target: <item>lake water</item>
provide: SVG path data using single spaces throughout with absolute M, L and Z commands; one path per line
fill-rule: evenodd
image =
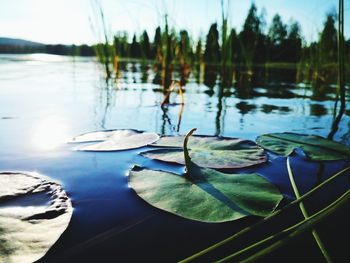
M 273 79 L 265 81 L 264 85 L 254 84 L 249 87 L 235 86 L 221 89 L 219 77 L 207 82 L 204 76 L 191 75 L 184 89 L 185 106 L 175 104 L 180 100 L 176 92 L 170 97 L 172 104 L 162 109 L 159 105 L 164 96 L 156 80 L 157 76 L 150 67 L 142 67 L 138 64 L 127 63 L 121 66 L 120 77 L 115 81 L 106 81 L 97 64 L 91 59 L 38 54 L 26 55 L 0 55 L 0 171 L 35 171 L 60 181 L 72 200 L 74 208 L 73 218 L 67 230 L 46 256 L 43 261 L 74 262 L 81 260 L 92 262 L 106 262 L 110 259 L 129 261 L 150 260 L 162 262 L 175 261 L 190 255 L 256 221 L 256 218 L 246 218 L 237 222 L 218 224 L 206 224 L 183 219 L 158 210 L 145 203 L 128 187 L 126 174 L 135 163 L 149 168 L 155 164 L 171 171 L 181 172 L 184 167 L 162 164 L 139 156 L 140 149 L 114 153 L 74 152 L 74 145 L 65 143 L 72 137 L 82 133 L 104 129 L 128 128 L 156 132 L 162 134 L 183 134 L 195 127 L 198 134 L 238 137 L 254 140 L 260 134 L 275 132 L 293 132 L 328 136 L 333 119 L 334 93 L 332 86 L 321 94 L 307 84 L 292 82 L 294 72 L 280 71 L 272 72 Z M 292 195 L 292 190 L 278 172 L 285 169 L 285 158 L 276 158 L 276 162 L 260 169 L 262 175 L 276 183 L 286 196 Z M 334 139 L 350 146 L 350 117 L 345 114 Z M 301 156 L 294 159 L 296 172 L 316 174 L 319 164 L 305 162 Z M 330 174 L 345 166 L 343 161 L 325 167 L 325 174 Z M 301 191 L 305 191 L 314 185 L 316 179 L 311 177 L 304 181 Z M 347 188 L 348 182 L 339 185 Z

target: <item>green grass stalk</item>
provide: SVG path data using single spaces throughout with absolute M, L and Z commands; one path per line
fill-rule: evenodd
M 339 127 L 338 127 L 346 108 L 345 89 L 345 67 L 344 60 L 345 56 L 344 43 L 344 0 L 339 0 L 338 5 L 338 44 L 337 42 L 338 48 L 338 93 L 340 96 L 340 108 L 338 113 L 332 124 L 331 130 L 327 138 L 332 140 L 333 138 Z M 335 111 L 336 113 L 338 99 L 337 98 L 335 105 Z
M 332 262 L 328 252 L 327 251 L 325 246 L 321 240 L 321 239 L 315 229 L 312 229 L 312 234 L 320 250 L 326 261 L 327 262 Z M 298 200 L 301 197 L 297 186 L 295 181 L 294 178 L 290 164 L 290 160 L 288 156 L 287 161 L 287 168 L 290 181 L 295 195 Z M 305 219 L 309 219 L 309 215 L 302 201 L 301 203 L 300 201 L 299 206 L 301 211 Z
M 250 248 L 260 245 L 272 239 L 273 238 L 278 240 L 273 244 L 249 257 L 240 262 L 254 262 L 260 258 L 266 255 L 283 246 L 305 232 L 313 229 L 316 225 L 320 223 L 334 213 L 340 208 L 344 205 L 348 203 L 350 199 L 350 189 L 349 189 L 335 201 L 323 209 L 306 219 L 302 221 L 291 227 L 284 230 L 257 243 L 253 244 Z M 232 255 L 216 262 L 226 262 L 232 259 Z
M 333 181 L 337 178 L 345 174 L 345 172 L 349 171 L 350 167 L 348 167 L 335 174 L 318 185 L 303 195 L 299 198 L 290 203 L 281 209 L 276 211 L 269 216 L 264 218 L 258 222 L 251 226 L 245 228 L 231 236 L 219 242 L 218 242 L 207 248 L 198 252 L 195 254 L 180 261 L 183 263 L 192 261 L 211 252 L 220 247 L 227 244 L 232 241 L 251 231 L 256 229 L 261 226 L 265 223 L 270 221 L 277 216 L 293 207 L 303 201 L 307 199 L 311 196 L 316 192 Z

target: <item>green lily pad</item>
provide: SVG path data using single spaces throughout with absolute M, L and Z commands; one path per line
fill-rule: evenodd
M 11 173 L 0 173 L 0 262 L 33 262 L 41 258 L 58 239 L 67 227 L 72 215 L 72 206 L 70 200 L 60 185 L 44 177 L 37 174 Z
M 129 184 L 136 192 L 140 197 L 153 206 L 185 218 L 205 222 L 222 222 L 234 220 L 250 215 L 260 216 L 264 217 L 272 213 L 281 200 L 282 196 L 276 187 L 260 176 L 253 174 L 226 174 L 212 169 L 196 167 L 191 170 L 191 180 L 184 176 L 168 172 L 144 169 L 136 166 L 131 171 L 129 175 Z
M 337 142 L 332 141 L 319 136 L 311 135 L 306 135 L 291 133 L 273 133 L 259 136 L 257 139 L 257 144 L 266 149 L 281 155 L 286 156 L 290 155 L 295 148 L 301 148 L 310 159 L 316 161 L 338 160 L 349 159 L 350 157 L 350 149 L 344 145 Z
M 73 138 L 70 142 L 73 143 L 77 142 L 81 143 L 86 142 L 98 142 L 93 144 L 81 146 L 76 148 L 76 150 L 83 151 L 115 151 L 133 149 L 142 147 L 147 145 L 153 143 L 159 139 L 159 135 L 155 133 L 146 132 L 142 132 L 134 130 L 108 130 L 106 131 L 99 131 L 88 133 L 83 134 Z
M 218 169 L 223 168 L 240 168 L 260 164 L 267 161 L 267 157 L 263 149 L 259 147 L 252 141 L 234 138 L 224 138 L 208 136 L 193 136 L 189 142 L 190 156 L 193 162 L 202 167 Z M 181 147 L 185 136 L 165 136 L 160 138 L 157 142 L 152 144 L 153 146 L 166 147 L 172 147 L 174 148 L 164 149 L 152 150 L 141 153 L 141 155 L 149 158 L 167 162 L 171 162 L 185 165 L 183 150 L 177 147 Z
M 183 146 L 185 163 L 187 172 L 183 175 L 162 171 L 157 171 L 146 169 L 136 166 L 129 172 L 129 185 L 135 190 L 138 195 L 151 205 L 174 214 L 190 219 L 205 222 L 222 222 L 234 220 L 250 215 L 262 216 L 266 216 L 272 213 L 282 199 L 282 196 L 276 187 L 263 178 L 255 174 L 227 174 L 212 169 L 200 167 L 191 161 L 187 147 L 189 136 L 193 133 L 195 129 L 193 129 L 185 136 Z

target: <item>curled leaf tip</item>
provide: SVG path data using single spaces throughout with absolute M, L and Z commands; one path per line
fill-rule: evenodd
M 189 138 L 197 129 L 198 128 L 193 128 L 187 133 L 184 139 L 183 146 L 184 155 L 186 170 L 186 175 L 189 176 L 189 170 L 192 163 L 191 158 L 190 158 L 187 146 Z

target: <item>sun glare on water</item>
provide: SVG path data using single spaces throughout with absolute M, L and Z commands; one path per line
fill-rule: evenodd
M 48 54 L 38 53 L 34 53 L 36 54 L 31 54 L 27 55 L 27 57 L 29 61 L 46 62 L 61 62 L 66 60 L 68 60 L 63 57 L 58 55 Z
M 61 118 L 56 116 L 51 116 L 53 117 L 48 117 L 37 122 L 33 127 L 33 131 L 32 142 L 35 148 L 42 150 L 51 150 L 56 148 L 67 141 L 67 134 L 68 127 L 65 121 Z

